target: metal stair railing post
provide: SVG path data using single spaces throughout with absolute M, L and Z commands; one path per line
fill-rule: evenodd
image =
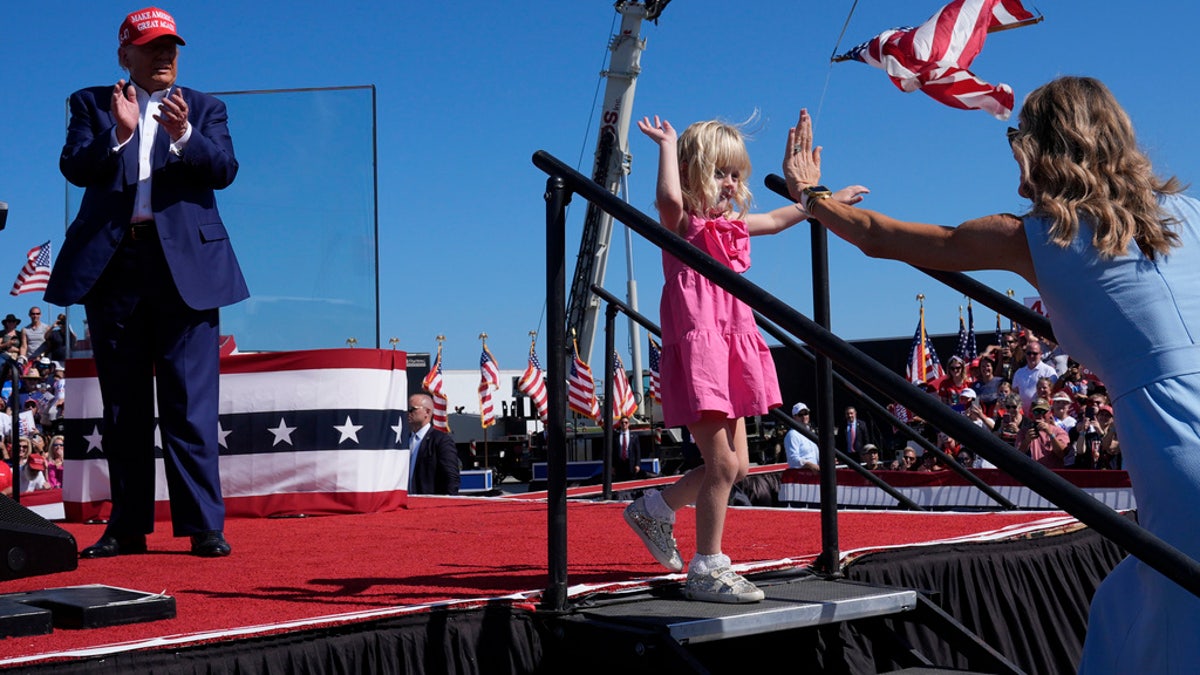
M 606 309 L 605 326 L 605 342 L 604 361 L 605 365 L 604 384 L 605 397 L 602 407 L 602 416 L 601 428 L 604 435 L 602 444 L 604 455 L 602 462 L 602 473 L 603 498 L 609 501 L 612 497 L 613 458 L 612 431 L 612 420 L 614 379 L 615 375 L 612 355 L 615 349 L 614 327 L 616 314 L 616 308 L 610 304 Z
M 837 483 L 835 455 L 835 423 L 832 361 L 824 354 L 818 354 L 815 362 L 816 410 L 818 424 L 820 521 L 822 537 L 822 549 L 813 566 L 815 571 L 829 578 L 841 578 L 839 535 L 837 525 Z M 827 241 L 825 229 L 814 224 L 810 229 L 812 254 L 813 320 L 827 331 L 830 326 L 830 308 Z
M 927 452 L 931 452 L 939 457 L 949 468 L 957 473 L 1005 509 L 1015 509 L 1016 505 L 1001 495 L 978 476 L 972 473 L 901 420 L 835 371 L 833 375 L 837 382 L 875 415 L 883 418 L 919 445 Z M 766 332 L 790 349 L 814 361 L 817 357 L 809 350 L 794 340 L 755 311 L 757 322 Z
M 582 197 L 599 205 L 617 219 L 660 248 L 664 249 L 790 333 L 803 339 L 814 351 L 834 358 L 844 370 L 862 381 L 869 381 L 887 397 L 900 402 L 957 439 L 967 443 L 1011 476 L 1200 598 L 1200 565 L 1160 538 L 1131 522 L 1056 474 L 984 431 L 937 399 L 921 391 L 914 391 L 910 383 L 732 270 L 726 267 L 636 209 L 611 195 L 556 158 L 539 150 L 532 157 L 533 164 L 546 173 L 560 178 Z
M 547 367 L 548 418 L 545 426 L 547 458 L 547 491 L 548 585 L 542 599 L 542 609 L 558 612 L 566 610 L 567 590 L 566 428 L 566 373 L 565 212 L 571 198 L 563 175 L 550 175 L 544 196 L 546 203 L 546 252 L 547 345 L 548 361 Z

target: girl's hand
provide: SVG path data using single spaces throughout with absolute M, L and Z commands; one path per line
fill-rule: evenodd
M 820 184 L 821 146 L 813 147 L 812 123 L 806 109 L 801 109 L 798 125 L 789 129 L 787 144 L 783 166 L 783 170 L 792 199 L 798 201 L 804 188 Z
M 674 142 L 677 138 L 676 132 L 668 121 L 662 120 L 656 115 L 652 124 L 648 117 L 643 117 L 643 119 L 637 122 L 638 128 L 658 145 L 668 142 Z
M 858 185 L 852 185 L 844 188 L 833 193 L 832 199 L 847 205 L 854 205 L 862 201 L 865 195 L 870 193 L 869 189 L 864 186 Z

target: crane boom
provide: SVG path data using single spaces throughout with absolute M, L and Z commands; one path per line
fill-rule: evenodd
M 628 144 L 632 107 L 637 77 L 640 72 L 640 57 L 646 42 L 639 34 L 644 19 L 656 20 L 669 1 L 628 2 L 621 0 L 613 5 L 622 18 L 620 32 L 611 38 L 609 46 L 611 53 L 609 68 L 602 73 L 607 82 L 593 166 L 593 180 L 613 194 L 618 193 L 624 176 L 628 174 L 630 167 Z M 575 270 L 567 305 L 567 333 L 577 338 L 581 358 L 590 363 L 599 315 L 599 299 L 590 291 L 593 284 L 603 287 L 612 235 L 612 217 L 590 202 L 587 208 Z M 633 378 L 635 388 L 641 393 L 641 376 Z M 640 373 L 640 359 L 634 358 L 634 373 Z

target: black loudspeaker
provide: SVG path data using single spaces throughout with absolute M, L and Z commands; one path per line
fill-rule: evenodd
M 71 534 L 7 497 L 0 495 L 0 580 L 5 580 L 77 569 L 78 557 L 76 541 Z

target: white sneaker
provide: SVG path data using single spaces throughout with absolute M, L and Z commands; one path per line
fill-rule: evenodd
M 750 603 L 762 601 L 765 596 L 763 591 L 729 567 L 722 567 L 703 573 L 689 572 L 683 592 L 687 599 L 709 602 L 730 603 Z
M 671 572 L 679 572 L 683 570 L 684 565 L 673 535 L 673 523 L 655 519 L 649 514 L 644 505 L 644 497 L 639 497 L 626 508 L 623 515 L 626 522 L 641 539 L 654 558 Z

